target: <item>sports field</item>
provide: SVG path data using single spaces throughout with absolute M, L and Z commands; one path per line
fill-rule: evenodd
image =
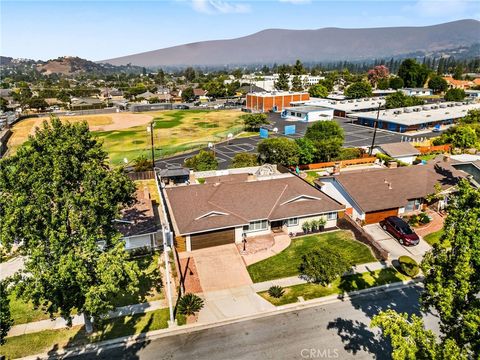
M 242 112 L 238 110 L 172 110 L 168 111 L 141 113 L 118 113 L 99 115 L 73 116 L 61 117 L 62 120 L 72 122 L 87 121 L 92 131 L 104 144 L 104 148 L 109 154 L 112 164 L 122 164 L 124 158 L 131 162 L 140 155 L 150 156 L 150 135 L 147 131 L 148 124 L 154 120 L 154 134 L 155 154 L 157 158 L 205 146 L 209 142 L 215 142 L 226 138 L 228 133 L 237 134 L 242 131 L 243 127 L 241 118 Z M 18 147 L 28 139 L 28 135 L 34 134 L 36 128 L 46 119 L 36 118 L 21 121 L 12 128 L 13 134 L 9 141 L 9 153 L 13 153 Z

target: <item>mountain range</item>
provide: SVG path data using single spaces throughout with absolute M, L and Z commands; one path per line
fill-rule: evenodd
M 340 28 L 323 28 L 315 30 L 302 30 L 268 29 L 241 38 L 197 42 L 100 61 L 102 63 L 109 63 L 115 65 L 124 65 L 129 64 L 148 67 L 169 66 L 214 66 L 289 63 L 299 59 L 305 62 L 362 61 L 382 58 L 416 56 L 428 56 L 434 53 L 442 56 L 442 52 L 460 48 L 467 48 L 480 42 L 480 21 L 467 19 L 437 25 L 417 27 L 395 27 L 352 29 Z

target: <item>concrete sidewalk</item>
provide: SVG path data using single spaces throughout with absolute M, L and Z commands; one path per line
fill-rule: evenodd
M 276 286 L 287 287 L 307 283 L 307 281 L 297 276 L 282 278 L 258 283 L 254 283 L 251 287 L 255 292 L 266 291 L 272 286 Z M 352 266 L 352 271 L 348 272 L 346 275 L 350 274 L 370 272 L 388 268 L 392 264 L 388 263 L 376 262 L 369 263 Z
M 52 330 L 66 328 L 67 326 L 66 322 L 63 318 L 59 317 L 52 320 L 50 319 L 16 325 L 11 328 L 8 334 L 8 337 L 15 336 L 47 330 Z M 112 311 L 107 314 L 107 318 L 113 318 L 120 317 L 153 311 L 168 307 L 167 301 L 163 299 L 155 301 L 138 304 L 130 305 L 118 308 L 114 311 Z M 83 315 L 77 315 L 72 318 L 72 326 L 83 325 L 84 321 Z

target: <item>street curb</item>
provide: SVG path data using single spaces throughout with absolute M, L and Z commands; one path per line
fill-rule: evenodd
M 424 277 L 418 277 L 411 280 L 387 284 L 366 289 L 350 292 L 344 295 L 338 294 L 323 297 L 296 303 L 279 306 L 274 309 L 258 314 L 245 315 L 231 318 L 216 322 L 200 324 L 190 324 L 171 328 L 156 330 L 132 336 L 127 336 L 68 349 L 62 349 L 53 354 L 43 353 L 20 358 L 20 360 L 54 359 L 82 355 L 95 352 L 101 349 L 103 351 L 121 346 L 126 346 L 147 340 L 154 340 L 166 337 L 190 333 L 207 329 L 214 328 L 246 321 L 273 316 L 297 310 L 305 309 L 321 305 L 325 305 L 337 302 L 343 302 L 353 297 L 357 297 L 378 292 L 386 292 L 414 286 L 423 281 Z

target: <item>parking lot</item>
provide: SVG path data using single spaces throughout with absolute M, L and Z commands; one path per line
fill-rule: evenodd
M 253 137 L 234 139 L 227 142 L 216 144 L 214 151 L 219 163 L 219 169 L 227 169 L 230 165 L 233 158 L 236 153 L 245 152 L 255 153 L 258 142 L 262 140 L 258 135 Z M 365 147 L 371 145 L 374 132 L 374 128 L 366 127 L 361 125 L 353 124 L 350 119 L 336 117 L 334 120 L 344 129 L 345 136 L 344 147 Z M 307 128 L 314 123 L 307 123 L 300 121 L 286 121 L 280 118 L 280 114 L 270 114 L 269 119 L 272 129 L 277 127 L 278 131 L 277 135 L 270 130 L 270 136 L 281 136 L 293 139 L 304 137 Z M 185 154 L 173 156 L 156 161 L 156 166 L 162 168 L 169 168 L 183 166 L 185 159 L 193 156 L 200 151 L 196 150 Z M 381 144 L 397 142 L 411 138 L 411 136 L 384 130 L 377 130 L 375 144 Z M 296 133 L 291 135 L 284 135 L 284 127 L 288 125 L 296 125 Z M 438 136 L 438 133 L 429 133 L 416 137 L 419 138 Z

